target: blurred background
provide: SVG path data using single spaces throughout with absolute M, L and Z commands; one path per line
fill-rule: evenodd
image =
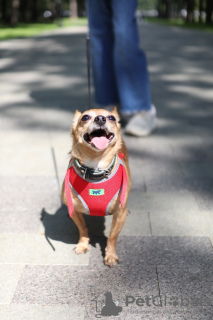
M 55 28 L 59 26 L 70 26 L 76 18 L 82 18 L 77 24 L 85 24 L 86 10 L 85 0 L 0 0 L 0 16 L 1 38 L 8 38 L 17 36 L 29 36 L 44 30 Z M 213 21 L 213 0 L 139 0 L 136 14 L 139 20 L 144 18 L 149 20 L 179 25 L 191 26 L 198 28 L 211 28 Z M 7 29 L 16 28 L 16 32 L 12 31 Z M 28 32 L 26 35 L 26 30 L 28 28 Z M 19 27 L 23 30 L 18 30 Z M 30 27 L 32 30 L 30 34 Z

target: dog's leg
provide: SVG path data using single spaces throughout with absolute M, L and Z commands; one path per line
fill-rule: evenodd
M 88 230 L 86 226 L 84 218 L 82 213 L 74 211 L 72 218 L 76 225 L 77 225 L 79 232 L 79 241 L 77 245 L 76 245 L 74 249 L 77 254 L 84 253 L 86 253 L 89 249 L 89 243 Z
M 126 208 L 125 209 L 121 209 L 116 212 L 114 212 L 113 217 L 110 234 L 107 241 L 107 246 L 105 250 L 106 254 L 104 260 L 104 262 L 105 264 L 110 266 L 111 267 L 117 263 L 119 263 L 119 261 L 118 257 L 116 253 L 116 249 L 115 249 L 117 238 L 125 222 L 126 218 L 127 211 Z

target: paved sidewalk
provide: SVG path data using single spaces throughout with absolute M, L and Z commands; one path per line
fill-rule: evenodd
M 66 320 L 77 320 L 103 318 L 100 314 L 107 297 L 111 294 L 114 302 L 123 308 L 118 315 L 107 318 L 124 320 L 135 319 L 172 319 L 209 320 L 213 318 L 213 195 L 213 38 L 211 34 L 142 23 L 140 27 L 142 46 L 147 53 L 149 65 L 153 102 L 157 106 L 160 129 L 148 139 L 124 137 L 129 151 L 133 184 L 128 207 L 130 211 L 116 247 L 121 264 L 111 269 L 103 265 L 103 253 L 112 218 L 86 217 L 91 236 L 90 252 L 84 255 L 75 255 L 73 250 L 78 238 L 77 230 L 60 199 L 60 187 L 69 161 L 70 140 L 69 135 L 73 114 L 76 108 L 84 110 L 88 103 L 85 44 L 86 29 L 63 30 L 32 38 L 0 42 L 0 91 L 1 95 L 0 108 L 0 211 L 1 215 L 0 230 L 0 320 L 7 320 Z

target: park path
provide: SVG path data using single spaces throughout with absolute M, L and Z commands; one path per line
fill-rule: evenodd
M 213 318 L 213 246 L 213 141 L 213 34 L 143 23 L 140 26 L 141 46 L 146 50 L 149 66 L 153 101 L 158 111 L 159 129 L 152 136 L 145 138 L 124 137 L 129 151 L 133 184 L 128 206 L 130 213 L 116 245 L 121 264 L 111 269 L 103 265 L 102 256 L 110 226 L 111 218 L 87 217 L 86 221 L 89 226 L 91 235 L 90 252 L 84 255 L 75 255 L 73 250 L 78 238 L 77 231 L 60 199 L 60 188 L 69 161 L 70 140 L 69 133 L 75 109 L 84 110 L 88 104 L 85 45 L 86 28 L 66 29 L 27 39 L 19 39 L 0 42 L 0 182 L 0 215 L 0 320 L 7 320 L 59 320 L 86 320 L 99 318 L 107 292 L 111 292 L 113 301 L 123 308 L 118 315 L 108 319 L 157 319 L 172 319 L 209 320 Z

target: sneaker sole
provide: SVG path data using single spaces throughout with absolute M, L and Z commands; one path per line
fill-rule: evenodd
M 145 137 L 150 135 L 153 131 L 157 130 L 158 127 L 156 123 L 153 127 L 153 128 L 148 131 L 142 131 L 131 129 L 125 129 L 124 132 L 125 134 L 130 135 L 136 136 L 139 137 Z

